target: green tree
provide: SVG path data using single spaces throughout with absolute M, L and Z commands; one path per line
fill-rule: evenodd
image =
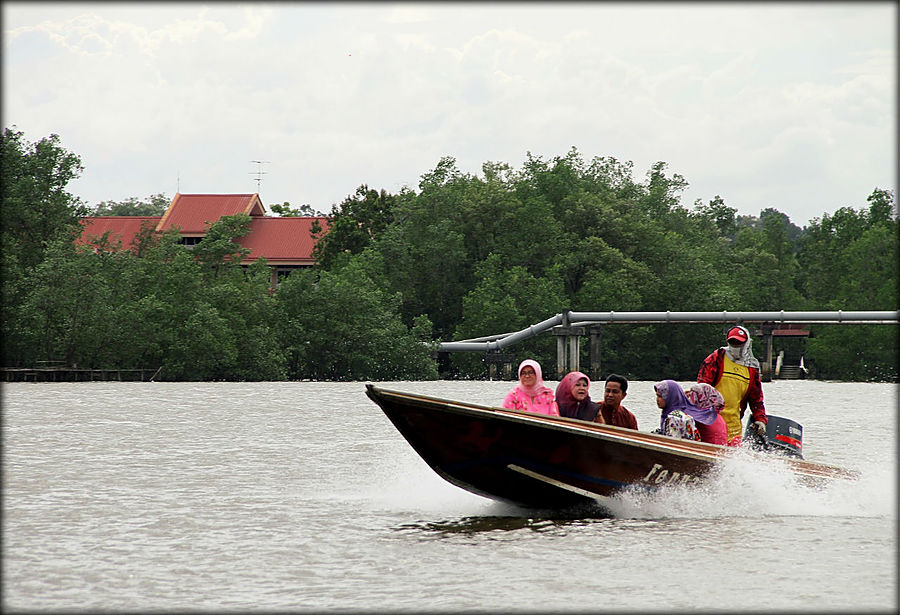
M 507 267 L 499 255 L 492 254 L 476 267 L 475 276 L 479 283 L 463 298 L 463 315 L 454 335 L 454 339 L 467 339 L 488 335 L 517 331 L 562 311 L 567 305 L 560 277 L 553 272 L 545 278 L 536 278 L 524 266 Z M 555 356 L 555 341 L 549 336 L 542 337 L 525 342 L 509 350 L 521 360 L 530 356 L 537 358 L 543 364 Z M 481 355 L 453 355 L 452 362 L 461 375 L 472 377 L 482 376 L 484 372 Z
M 27 142 L 23 133 L 6 127 L 0 145 L 0 156 L 2 179 L 2 229 L 4 262 L 13 263 L 26 270 L 34 267 L 43 260 L 45 251 L 51 241 L 62 236 L 73 237 L 78 230 L 78 220 L 88 212 L 79 199 L 66 191 L 66 186 L 79 176 L 83 169 L 80 158 L 62 148 L 58 135 L 53 134 L 34 143 Z
M 194 246 L 193 251 L 194 256 L 214 277 L 219 275 L 224 270 L 239 264 L 250 253 L 249 249 L 243 248 L 237 240 L 246 235 L 250 229 L 250 215 L 241 213 L 229 216 L 223 216 L 217 221 L 209 226 L 205 235 L 199 243 Z
M 135 197 L 129 197 L 123 201 L 100 201 L 91 215 L 98 216 L 162 216 L 168 208 L 171 200 L 163 193 L 158 193 L 149 196 L 146 200 L 140 200 Z
M 352 196 L 348 197 L 332 210 L 327 231 L 320 227 L 314 231 L 317 241 L 313 251 L 313 255 L 318 265 L 326 270 L 341 264 L 352 255 L 359 254 L 387 229 L 393 220 L 393 211 L 397 197 L 386 192 L 369 189 L 367 185 L 360 185 Z
M 289 202 L 286 201 L 281 204 L 273 204 L 269 206 L 269 211 L 283 217 L 303 217 L 301 216 L 314 217 L 320 216 L 324 215 L 317 211 L 308 203 L 303 204 L 297 208 L 293 208 Z
M 71 242 L 79 231 L 78 220 L 87 211 L 80 201 L 66 190 L 67 185 L 79 176 L 82 170 L 80 158 L 61 147 L 59 136 L 53 134 L 33 143 L 26 140 L 24 134 L 12 128 L 4 128 L 0 145 L 0 186 L 3 195 L 0 205 L 0 252 L 3 314 L 2 325 L 4 366 L 19 366 L 33 353 L 26 340 L 36 332 L 26 330 L 24 305 L 30 288 L 29 279 L 44 260 L 49 250 L 60 241 Z
M 800 285 L 813 305 L 832 310 L 896 310 L 898 306 L 898 264 L 900 260 L 898 233 L 900 229 L 891 191 L 877 189 L 868 197 L 869 209 L 859 211 L 846 207 L 813 220 L 801 239 L 798 255 Z M 816 377 L 855 380 L 897 380 L 898 349 L 896 333 L 883 326 L 811 326 L 814 336 L 809 340 L 807 357 Z
M 432 348 L 423 338 L 430 338 L 430 325 L 426 319 L 418 318 L 412 327 L 405 326 L 398 313 L 400 296 L 386 292 L 369 278 L 364 267 L 358 257 L 349 260 L 342 268 L 331 271 L 304 270 L 294 273 L 282 283 L 276 296 L 282 311 L 283 335 L 290 377 L 299 379 L 344 380 L 437 379 L 437 367 L 430 355 Z
M 695 210 L 702 216 L 712 221 L 721 236 L 727 238 L 734 238 L 737 230 L 737 226 L 736 209 L 726 205 L 723 198 L 717 195 L 705 205 L 699 201 L 695 204 Z

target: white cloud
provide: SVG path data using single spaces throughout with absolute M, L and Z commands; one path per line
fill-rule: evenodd
M 463 171 L 476 172 L 489 160 L 520 166 L 527 151 L 546 158 L 563 155 L 574 145 L 585 157 L 608 156 L 634 161 L 638 179 L 659 159 L 690 182 L 683 204 L 720 195 L 744 214 L 775 206 L 800 224 L 846 204 L 863 205 L 873 187 L 895 188 L 896 90 L 895 7 L 890 5 L 598 4 L 313 4 L 62 4 L 5 3 L 4 10 L 4 118 L 34 140 L 53 132 L 85 160 L 85 176 L 73 185 L 88 202 L 175 191 L 179 172 L 182 191 L 255 191 L 253 159 L 271 160 L 261 186 L 265 202 L 305 202 L 325 211 L 363 183 L 392 190 L 413 185 L 445 155 L 456 156 Z

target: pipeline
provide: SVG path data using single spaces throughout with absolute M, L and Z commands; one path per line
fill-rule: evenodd
M 615 323 L 624 324 L 647 323 L 680 323 L 691 324 L 719 322 L 723 323 L 822 324 L 900 324 L 900 311 L 799 311 L 735 312 L 724 311 L 720 312 L 573 312 L 567 311 L 516 332 L 498 336 L 487 336 L 470 340 L 440 343 L 438 350 L 446 352 L 471 351 L 492 351 L 499 350 L 527 338 L 533 337 L 563 323 L 577 325 L 592 323 Z

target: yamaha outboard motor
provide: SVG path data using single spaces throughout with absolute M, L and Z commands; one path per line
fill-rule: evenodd
M 749 429 L 749 422 L 743 439 L 752 447 L 803 459 L 802 450 L 802 425 L 789 419 L 772 415 L 767 415 L 768 419 L 766 434 L 766 439 L 764 440 Z

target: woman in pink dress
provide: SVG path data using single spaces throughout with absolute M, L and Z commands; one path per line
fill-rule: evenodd
M 693 402 L 677 382 L 670 380 L 663 380 L 654 385 L 657 396 L 657 404 L 661 411 L 660 433 L 675 437 L 724 445 L 727 441 L 727 427 L 719 413 L 724 403 L 721 399 L 721 393 L 717 397 L 705 387 L 699 387 L 690 394 L 700 405 Z
M 553 390 L 543 384 L 541 367 L 535 360 L 527 359 L 520 363 L 518 370 L 519 383 L 505 398 L 502 405 L 505 408 L 556 416 L 560 416 L 554 396 Z

